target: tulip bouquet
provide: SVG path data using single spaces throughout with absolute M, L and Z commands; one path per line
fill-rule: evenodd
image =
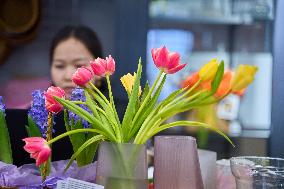
M 84 67 L 78 68 L 72 78 L 73 82 L 84 89 L 85 101 L 74 101 L 64 98 L 64 91 L 58 87 L 50 87 L 46 93 L 46 108 L 51 112 L 58 112 L 65 108 L 89 123 L 90 127 L 71 130 L 50 140 L 46 141 L 37 139 L 33 141 L 29 139 L 25 139 L 26 143 L 26 150 L 32 154 L 32 157 L 41 158 L 40 163 L 45 162 L 49 156 L 43 156 L 37 155 L 42 153 L 42 147 L 37 150 L 28 150 L 27 146 L 39 145 L 44 146 L 45 152 L 51 153 L 45 149 L 54 142 L 66 136 L 73 135 L 79 133 L 93 133 L 77 150 L 71 158 L 69 163 L 66 168 L 68 168 L 72 161 L 82 152 L 91 145 L 100 141 L 109 141 L 115 143 L 125 143 L 144 144 L 149 138 L 166 129 L 178 126 L 196 126 L 211 129 L 222 135 L 230 142 L 232 141 L 224 134 L 215 128 L 207 124 L 199 122 L 186 120 L 176 121 L 168 123 L 164 122 L 177 114 L 199 107 L 217 102 L 230 93 L 241 90 L 253 81 L 257 68 L 253 66 L 240 66 L 226 89 L 221 95 L 217 95 L 222 87 L 222 81 L 224 77 L 224 65 L 223 61 L 219 62 L 215 59 L 204 65 L 195 75 L 186 86 L 176 91 L 174 91 L 166 98 L 159 102 L 158 99 L 168 74 L 173 74 L 184 68 L 186 64 L 180 64 L 180 55 L 176 52 L 169 52 L 165 46 L 157 49 L 152 49 L 152 57 L 156 67 L 160 70 L 154 83 L 150 87 L 147 81 L 142 90 L 140 79 L 141 79 L 142 69 L 141 59 L 139 58 L 137 72 L 132 74 L 129 73 L 121 78 L 122 84 L 126 90 L 129 100 L 123 119 L 119 119 L 114 100 L 110 81 L 110 77 L 115 71 L 115 60 L 110 56 L 105 59 L 98 58 L 90 63 L 91 69 Z M 108 98 L 92 83 L 94 75 L 106 78 L 108 86 Z M 209 86 L 206 88 L 200 88 L 205 84 Z M 86 106 L 88 110 L 82 106 Z
M 251 83 L 253 79 L 252 75 L 256 72 L 256 68 L 252 66 L 246 65 L 240 65 L 236 73 L 229 69 L 225 71 L 219 86 L 215 94 L 211 98 L 212 100 L 217 99 L 216 103 L 213 103 L 206 106 L 202 106 L 195 109 L 192 113 L 191 119 L 192 119 L 206 123 L 212 126 L 217 128 L 218 126 L 217 121 L 218 123 L 218 118 L 216 112 L 216 105 L 220 99 L 222 99 L 228 95 L 232 93 L 234 95 L 240 96 L 240 97 L 244 95 L 246 87 L 250 83 Z M 181 82 L 181 88 L 191 87 L 200 79 L 198 72 L 194 72 Z M 206 147 L 208 138 L 208 130 L 200 128 L 197 133 L 198 142 L 198 146 L 202 148 Z M 211 87 L 210 83 L 213 82 L 209 80 L 201 82 L 199 86 L 194 90 L 197 91 L 206 90 L 211 91 Z M 212 62 L 217 62 L 217 60 L 213 59 L 211 64 L 216 64 Z M 239 76 L 244 75 L 241 77 Z M 223 130 L 225 129 L 220 129 Z

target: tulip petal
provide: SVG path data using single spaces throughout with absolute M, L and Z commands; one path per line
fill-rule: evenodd
M 179 65 L 169 70 L 165 70 L 165 73 L 170 74 L 176 73 L 177 72 L 184 68 L 186 65 L 187 64 L 179 64 Z
M 157 48 L 159 49 L 153 51 L 152 49 L 152 56 L 155 57 L 154 61 L 155 65 L 159 68 L 164 68 L 166 64 L 167 66 L 168 62 L 168 51 L 166 47 L 165 46 L 161 48 Z M 153 56 L 153 52 L 155 53 Z
M 77 85 L 83 87 L 85 87 L 88 82 L 93 78 L 93 74 L 92 73 L 90 69 L 89 71 L 89 69 L 85 67 L 80 67 L 82 68 L 78 68 L 75 73 L 74 73 L 72 77 L 72 81 Z
M 169 53 L 169 61 L 167 66 L 169 70 L 170 69 L 174 68 L 178 66 L 180 61 L 180 55 L 178 53 L 174 52 L 173 53 Z
M 202 67 L 199 72 L 199 77 L 204 81 L 212 80 L 215 76 L 218 69 L 218 63 L 217 59 L 213 59 L 211 60 Z
M 39 153 L 36 160 L 36 166 L 39 166 L 48 160 L 48 159 L 51 154 L 51 152 L 50 148 L 46 148 L 41 151 Z

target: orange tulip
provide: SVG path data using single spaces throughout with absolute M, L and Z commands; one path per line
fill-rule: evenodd
M 199 76 L 198 72 L 195 72 L 193 73 L 184 80 L 182 81 L 181 86 L 183 88 L 190 88 L 199 80 Z
M 246 88 L 242 89 L 243 90 L 233 92 L 233 94 L 235 94 L 241 97 L 243 96 L 246 91 Z
M 230 84 L 233 74 L 233 72 L 229 70 L 226 70 L 224 74 L 221 82 L 215 94 L 216 97 L 221 97 L 227 94 L 230 90 Z

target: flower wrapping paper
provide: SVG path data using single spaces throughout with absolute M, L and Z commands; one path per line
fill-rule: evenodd
M 42 183 L 42 178 L 38 169 L 34 164 L 27 164 L 20 167 L 13 165 L 0 162 L 0 186 L 16 187 L 20 189 L 27 189 L 25 188 L 34 189 L 40 189 L 46 186 L 50 188 L 56 188 L 56 184 L 58 180 L 63 180 L 69 177 L 89 182 L 94 182 L 96 174 L 96 162 L 83 167 L 77 167 L 76 163 L 73 163 L 68 170 L 64 174 L 64 169 L 69 160 L 62 160 L 60 161 L 52 162 L 50 175 L 47 177 L 46 181 Z

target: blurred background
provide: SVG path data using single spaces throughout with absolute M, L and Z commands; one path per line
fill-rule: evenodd
M 260 67 L 254 83 L 248 88 L 243 96 L 232 95 L 225 99 L 221 103 L 192 112 L 187 112 L 173 119 L 185 118 L 200 120 L 211 123 L 228 134 L 238 147 L 234 148 L 220 136 L 205 130 L 198 130 L 179 128 L 168 131 L 163 134 L 177 134 L 192 135 L 198 138 L 198 144 L 200 148 L 209 149 L 217 152 L 219 158 L 227 158 L 237 155 L 284 156 L 281 135 L 284 131 L 281 116 L 272 116 L 274 112 L 279 113 L 283 112 L 281 96 L 284 90 L 274 91 L 284 79 L 280 70 L 275 71 L 277 64 L 281 68 L 281 51 L 277 60 L 273 50 L 276 43 L 281 43 L 280 45 L 283 50 L 283 24 L 284 17 L 276 16 L 277 10 L 284 11 L 284 7 L 279 7 L 277 1 L 273 0 L 131 0 L 28 0 L 0 0 L 0 94 L 9 108 L 18 108 L 31 100 L 31 92 L 36 89 L 43 88 L 50 86 L 49 71 L 49 58 L 48 54 L 50 42 L 56 31 L 67 24 L 78 25 L 87 25 L 96 31 L 102 43 L 105 57 L 111 54 L 117 61 L 117 71 L 112 78 L 115 95 L 123 101 L 127 101 L 127 97 L 119 81 L 120 77 L 126 73 L 136 70 L 138 57 L 142 57 L 144 68 L 143 82 L 148 79 L 151 83 L 156 76 L 157 70 L 151 61 L 151 49 L 166 45 L 170 51 L 178 51 L 182 57 L 182 61 L 187 63 L 186 68 L 177 74 L 168 77 L 167 83 L 161 96 L 161 100 L 175 89 L 179 88 L 183 80 L 212 58 L 217 58 L 224 61 L 227 68 L 236 68 L 238 64 L 250 64 Z M 277 29 L 280 34 L 276 37 Z M 278 85 L 274 84 L 277 79 Z

